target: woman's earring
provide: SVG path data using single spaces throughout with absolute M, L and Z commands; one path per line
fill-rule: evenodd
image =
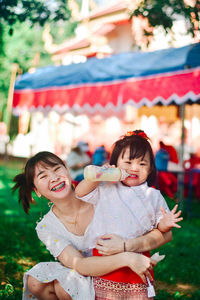
M 50 201 L 49 200 L 48 205 L 50 207 L 50 209 L 53 203 Z
M 40 212 L 40 215 L 39 220 L 36 221 L 36 225 L 37 224 L 41 221 L 43 216 L 42 217 L 42 212 Z

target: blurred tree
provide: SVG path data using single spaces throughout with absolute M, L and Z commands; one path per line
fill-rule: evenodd
M 22 73 L 27 71 L 32 67 L 40 67 L 52 64 L 49 54 L 45 51 L 43 46 L 42 35 L 44 24 L 48 23 L 53 31 L 53 35 L 61 40 L 66 38 L 72 34 L 77 24 L 70 22 L 70 12 L 67 5 L 67 0 L 46 0 L 42 1 L 22 0 L 0 0 L 0 66 L 1 70 L 0 77 L 0 121 L 7 121 L 7 111 L 6 113 L 8 92 L 12 66 L 13 63 L 17 63 L 19 67 L 18 71 Z M 14 131 L 18 131 L 16 127 Z
M 34 0 L 35 1 L 29 0 L 1 0 L 0 11 L 0 19 L 12 27 L 16 22 L 23 22 L 27 20 L 33 25 L 37 23 L 43 26 L 47 22 L 63 20 L 68 20 L 70 16 L 70 12 L 67 5 L 67 0 L 46 0 L 42 1 Z M 10 30 L 12 34 L 12 29 L 10 29 Z
M 11 76 L 12 65 L 15 63 L 18 64 L 19 72 L 25 72 L 32 67 L 36 67 L 37 65 L 44 66 L 52 63 L 49 54 L 45 53 L 43 48 L 42 35 L 42 28 L 38 26 L 30 27 L 28 21 L 21 24 L 18 21 L 14 26 L 14 30 L 11 36 L 9 33 L 9 25 L 4 25 L 4 30 L 2 35 L 4 43 L 4 47 L 3 51 L 0 56 L 0 63 L 1 67 L 0 78 L 0 109 L 1 113 L 0 120 L 6 122 L 8 117 L 6 113 L 7 105 L 8 92 Z
M 149 27 L 154 28 L 157 26 L 162 26 L 167 34 L 171 30 L 173 25 L 173 21 L 177 20 L 178 17 L 182 16 L 187 24 L 187 29 L 188 33 L 190 33 L 194 36 L 197 31 L 199 31 L 200 11 L 200 0 L 143 0 L 139 2 L 137 8 L 131 14 L 132 18 L 134 16 L 139 17 L 137 16 L 148 19 Z M 144 34 L 151 37 L 153 34 L 153 30 L 144 30 Z

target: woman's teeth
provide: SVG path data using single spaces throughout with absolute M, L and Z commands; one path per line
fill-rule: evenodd
M 57 185 L 57 186 L 52 188 L 51 190 L 54 191 L 56 191 L 64 187 L 65 183 L 63 181 L 61 184 Z

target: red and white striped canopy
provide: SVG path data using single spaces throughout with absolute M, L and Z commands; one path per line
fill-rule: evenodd
M 172 103 L 181 104 L 189 101 L 196 102 L 200 99 L 200 43 L 178 48 L 173 48 L 152 52 L 140 53 L 142 52 L 123 53 L 102 59 L 92 58 L 84 63 L 56 67 L 56 66 L 47 67 L 39 69 L 33 74 L 26 73 L 17 80 L 15 86 L 13 104 L 13 110 L 15 114 L 20 114 L 21 111 L 26 110 L 33 111 L 38 110 L 47 111 L 54 110 L 60 113 L 68 112 L 81 113 L 95 113 L 100 112 L 102 115 L 108 111 L 118 112 L 122 110 L 125 106 L 129 104 L 139 107 L 143 105 L 152 106 L 159 103 L 165 105 Z

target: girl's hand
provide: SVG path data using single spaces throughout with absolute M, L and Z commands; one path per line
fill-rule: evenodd
M 177 212 L 176 212 L 178 207 L 177 203 L 172 210 L 168 213 L 161 207 L 161 211 L 163 215 L 162 219 L 160 221 L 158 228 L 162 227 L 161 228 L 161 231 L 165 232 L 170 230 L 172 227 L 181 228 L 181 226 L 176 223 L 179 222 L 183 220 L 183 219 L 184 218 L 180 217 L 181 213 L 181 210 Z
M 110 255 L 119 253 L 124 252 L 124 241 L 120 236 L 113 234 L 106 234 L 108 235 L 104 235 L 98 238 L 96 244 L 96 248 L 99 252 L 100 254 L 105 255 Z
M 151 280 L 149 281 L 153 281 L 153 279 L 149 271 L 153 269 L 153 268 L 156 264 L 157 263 L 150 258 L 149 258 L 141 254 L 129 252 L 126 252 L 125 255 L 127 255 L 128 264 L 127 266 L 133 271 L 138 274 L 145 284 L 146 283 L 147 283 L 146 277 L 147 277 Z

